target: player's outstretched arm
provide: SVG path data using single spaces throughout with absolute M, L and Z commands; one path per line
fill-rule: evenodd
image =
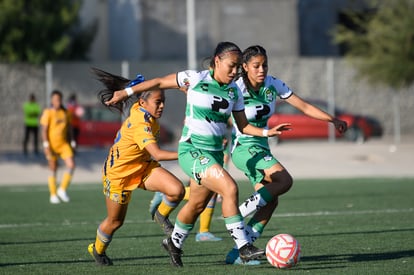
M 179 89 L 176 79 L 176 75 L 175 73 L 163 77 L 150 79 L 128 88 L 120 90 L 114 92 L 113 97 L 109 100 L 104 103 L 107 105 L 112 105 L 122 101 L 126 99 L 133 94 L 138 94 L 142 92 L 151 90 L 156 89 Z

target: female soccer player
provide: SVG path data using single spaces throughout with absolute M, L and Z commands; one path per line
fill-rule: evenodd
M 62 103 L 62 93 L 55 89 L 51 94 L 51 107 L 44 110 L 41 117 L 40 122 L 42 128 L 41 132 L 43 144 L 44 152 L 47 159 L 49 168 L 51 173 L 48 178 L 48 184 L 50 195 L 50 203 L 57 204 L 62 200 L 64 202 L 69 202 L 70 198 L 67 194 L 67 189 L 70 184 L 75 167 L 73 148 L 76 145 L 72 139 L 71 118 L 69 113 L 64 107 Z M 58 165 L 58 160 L 59 156 L 65 162 L 66 170 L 63 175 L 59 189 L 57 189 L 56 180 L 56 176 Z
M 245 217 L 256 211 L 246 227 L 251 244 L 260 236 L 278 204 L 278 197 L 288 191 L 291 187 L 293 182 L 290 174 L 272 154 L 270 150 L 267 137 L 259 137 L 249 136 L 234 128 L 236 133 L 233 137 L 232 160 L 235 166 L 246 174 L 254 188 L 255 192 L 239 206 L 241 214 Z M 267 75 L 268 69 L 267 53 L 262 46 L 250 46 L 243 53 L 242 76 L 235 82 L 242 92 L 245 104 L 245 112 L 249 123 L 258 127 L 265 127 L 270 116 L 274 113 L 276 98 L 279 97 L 309 116 L 313 118 L 333 123 L 340 133 L 344 133 L 347 128 L 346 122 L 337 119 L 305 101 L 293 93 L 285 83 L 275 77 Z M 225 263 L 234 264 L 242 263 L 239 257 L 239 252 L 235 246 L 228 254 Z M 252 261 L 248 264 L 258 264 L 260 261 Z
M 222 198 L 222 213 L 224 217 L 226 227 L 239 249 L 241 259 L 245 261 L 257 258 L 264 254 L 264 250 L 257 248 L 250 244 L 245 234 L 243 220 L 238 208 L 238 190 L 236 182 L 223 167 L 223 140 L 228 119 L 232 113 L 237 126 L 241 132 L 255 136 L 274 136 L 281 133 L 280 128 L 290 124 L 282 124 L 270 129 L 259 128 L 248 124 L 244 111 L 243 97 L 233 81 L 241 63 L 241 51 L 238 46 L 230 42 L 221 42 L 217 46 L 210 62 L 210 70 L 200 71 L 189 70 L 171 74 L 160 78 L 154 78 L 123 90 L 116 91 L 107 104 L 116 104 L 130 95 L 152 89 L 177 89 L 181 87 L 187 87 L 187 98 L 185 123 L 179 145 L 179 163 L 184 172 L 191 178 L 189 199 L 179 212 L 176 221 L 171 237 L 163 240 L 163 245 L 170 255 L 171 263 L 175 266 L 179 267 L 183 266 L 181 258 L 183 244 L 193 227 L 198 216 L 205 208 L 213 193 L 218 193 Z
M 102 221 L 97 230 L 96 241 L 88 246 L 88 250 L 98 265 L 112 265 L 112 262 L 105 252 L 116 230 L 122 226 L 125 218 L 132 191 L 138 188 L 151 191 L 159 191 L 165 194 L 165 198 L 158 208 L 154 215 L 154 219 L 163 229 L 167 236 L 171 234 L 173 227 L 168 218 L 169 214 L 177 207 L 184 195 L 184 188 L 182 184 L 173 174 L 161 167 L 158 161 L 163 160 L 175 160 L 178 156 L 177 152 L 166 151 L 159 148 L 158 141 L 160 127 L 157 121 L 161 116 L 164 108 L 165 98 L 163 89 L 153 88 L 140 93 L 138 100 L 132 105 L 129 116 L 123 123 L 117 134 L 103 167 L 103 191 L 106 198 L 107 217 Z M 125 88 L 129 84 L 143 81 L 139 77 L 133 81 L 95 69 L 94 71 L 100 81 L 107 87 L 99 92 L 103 103 L 112 96 L 113 90 Z M 122 103 L 110 106 L 122 111 Z

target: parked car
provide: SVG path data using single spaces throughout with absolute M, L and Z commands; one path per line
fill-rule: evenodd
M 281 123 L 288 122 L 292 123 L 292 130 L 283 132 L 280 136 L 277 137 L 277 141 L 293 139 L 309 139 L 328 138 L 329 134 L 329 123 L 308 117 L 300 111 L 286 102 L 284 101 L 279 101 L 276 106 L 276 110 L 274 115 L 272 115 L 268 122 L 268 126 L 271 127 Z M 342 120 L 346 121 L 348 125 L 348 130 L 342 137 L 335 129 L 336 137 L 340 138 L 344 138 L 351 141 L 361 143 L 372 137 L 377 137 L 382 136 L 383 129 L 378 120 L 373 117 L 350 113 L 337 108 L 335 111 L 335 116 Z M 306 101 L 319 108 L 327 112 L 328 106 L 327 102 L 320 100 L 307 100 Z
M 109 109 L 102 105 L 87 105 L 83 106 L 84 110 L 84 113 L 81 119 L 80 127 L 80 131 L 78 143 L 81 146 L 94 146 L 103 147 L 112 145 L 117 132 L 120 128 L 122 124 L 122 120 L 121 116 L 118 112 L 109 110 Z M 160 143 L 171 143 L 174 139 L 174 133 L 170 130 L 162 125 L 160 125 Z

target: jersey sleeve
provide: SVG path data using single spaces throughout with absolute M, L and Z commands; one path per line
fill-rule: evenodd
M 157 140 L 156 136 L 154 136 L 153 132 L 155 125 L 149 121 L 142 120 L 137 122 L 135 131 L 134 132 L 133 138 L 135 142 L 139 147 L 143 149 L 146 145 L 157 142 Z
M 42 114 L 40 120 L 40 124 L 43 126 L 47 126 L 49 125 L 49 121 L 50 113 L 48 109 L 45 109 Z
M 275 77 L 270 77 L 271 86 L 272 84 L 275 88 L 280 98 L 285 99 L 289 98 L 293 93 L 293 92 L 284 82 L 279 79 Z
M 236 86 L 235 86 L 236 88 L 237 98 L 235 102 L 233 107 L 233 111 L 243 111 L 245 108 L 244 102 L 243 95 L 242 91 Z
M 187 87 L 194 86 L 200 81 L 201 73 L 194 70 L 185 70 L 187 71 L 182 71 L 177 73 L 176 78 L 177 76 L 177 83 L 180 88 L 183 87 Z

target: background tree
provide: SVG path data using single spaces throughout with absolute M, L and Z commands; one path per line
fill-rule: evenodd
M 369 2 L 369 12 L 362 16 L 360 12 L 352 11 L 348 12 L 348 19 L 352 22 L 348 26 L 342 25 L 338 25 L 334 32 L 334 41 L 343 45 L 346 49 L 345 56 L 356 68 L 358 72 L 358 77 L 367 79 L 370 84 L 377 85 L 386 85 L 393 91 L 394 113 L 394 139 L 396 143 L 400 142 L 399 90 L 407 88 L 414 83 L 414 0 L 377 0 Z
M 62 60 L 78 60 L 87 59 L 86 55 L 94 36 L 97 27 L 96 22 L 82 29 L 80 23 L 78 15 L 82 1 L 78 0 L 69 1 L 67 0 L 0 0 L 0 62 L 26 62 L 34 64 L 41 64 L 47 61 Z

